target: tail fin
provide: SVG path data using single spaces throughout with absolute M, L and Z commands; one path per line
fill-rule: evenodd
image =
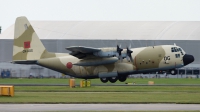
M 36 60 L 41 59 L 43 54 L 47 51 L 46 50 L 44 46 L 38 37 L 32 26 L 29 21 L 28 21 L 26 17 L 18 17 L 15 22 L 14 42 L 13 49 L 13 61 L 19 61 Z

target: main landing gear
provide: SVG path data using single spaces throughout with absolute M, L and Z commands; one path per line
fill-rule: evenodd
M 100 79 L 103 83 L 107 83 L 108 82 L 108 78 L 100 78 Z
M 100 79 L 103 83 L 107 83 L 109 80 L 111 83 L 115 83 L 118 79 L 121 83 L 122 82 L 126 81 L 127 77 L 128 76 L 117 76 L 119 77 L 114 77 L 100 78 Z
M 111 83 L 115 83 L 118 79 L 118 77 L 109 77 L 108 79 Z

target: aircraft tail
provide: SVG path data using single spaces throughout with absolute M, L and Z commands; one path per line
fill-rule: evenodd
M 14 36 L 13 53 L 13 61 L 31 61 L 29 62 L 43 58 L 47 55 L 48 52 L 46 50 L 44 46 L 38 37 L 38 35 L 37 35 L 29 21 L 28 21 L 26 17 L 18 17 L 15 22 Z

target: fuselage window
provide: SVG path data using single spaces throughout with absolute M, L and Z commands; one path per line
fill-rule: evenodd
M 175 54 L 176 59 L 177 58 L 180 58 L 180 54 Z

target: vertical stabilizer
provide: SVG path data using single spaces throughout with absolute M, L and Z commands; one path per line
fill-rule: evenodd
M 18 17 L 15 22 L 14 42 L 13 49 L 13 61 L 30 60 L 36 60 L 41 59 L 42 56 L 44 52 L 46 52 L 44 45 L 42 43 L 38 37 L 32 26 L 29 21 L 28 21 L 26 17 Z

